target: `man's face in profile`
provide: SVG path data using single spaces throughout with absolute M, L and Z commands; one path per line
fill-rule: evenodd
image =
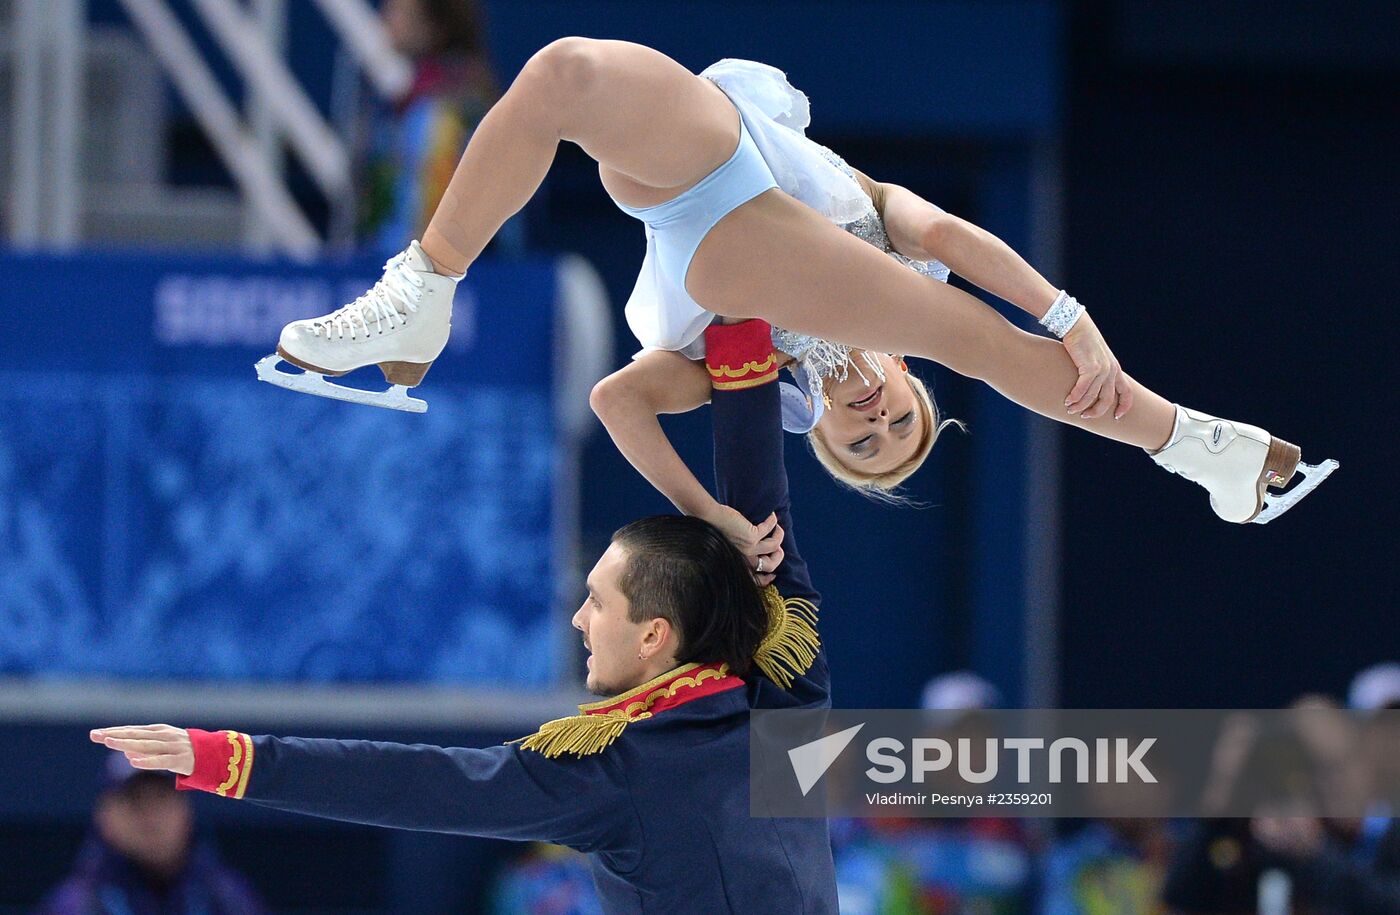
M 587 688 L 597 695 L 615 695 L 645 682 L 645 665 L 639 658 L 646 627 L 646 623 L 634 623 L 629 618 L 630 604 L 617 583 L 627 567 L 628 557 L 624 549 L 614 542 L 604 553 L 587 578 L 588 594 L 572 621 L 574 627 L 582 633 L 584 645 L 589 650 Z

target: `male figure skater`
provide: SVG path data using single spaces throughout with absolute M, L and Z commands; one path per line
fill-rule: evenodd
M 91 739 L 123 752 L 137 768 L 174 770 L 180 788 L 204 790 L 279 809 L 375 825 L 562 844 L 590 853 L 601 901 L 609 913 L 671 912 L 836 913 L 836 888 L 827 825 L 823 820 L 751 817 L 749 782 L 749 712 L 751 708 L 830 707 L 828 667 L 813 628 L 818 597 L 794 543 L 770 327 L 760 320 L 707 330 L 707 361 L 724 388 L 712 396 L 718 498 L 751 520 L 768 518 L 755 528 L 754 564 L 713 526 L 692 517 L 650 517 L 622 528 L 588 577 L 588 597 L 573 619 L 590 651 L 588 687 L 612 697 L 580 707 L 579 716 L 551 721 L 520 743 L 477 749 L 247 735 L 236 731 L 207 732 L 155 725 L 94 730 Z M 775 583 L 761 590 L 753 572 Z

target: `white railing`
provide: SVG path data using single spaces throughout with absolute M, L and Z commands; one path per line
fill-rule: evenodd
M 412 82 L 412 67 L 392 46 L 386 32 L 370 7 L 364 0 L 316 0 L 317 5 L 351 51 L 380 95 L 385 98 L 396 98 L 406 93 Z
M 295 78 L 282 56 L 280 36 L 285 32 L 285 5 L 277 0 L 191 0 L 192 7 L 249 89 L 248 116 L 244 116 L 218 83 L 208 62 L 165 0 L 119 0 L 231 174 L 256 219 L 248 240 L 262 239 L 284 254 L 304 260 L 317 256 L 324 243 L 288 190 L 280 142 L 283 137 L 328 200 L 347 199 L 352 184 L 351 157 L 346 144 Z M 84 70 L 85 0 L 13 0 L 15 48 L 14 104 L 10 127 L 14 143 L 9 212 L 9 237 L 18 246 L 76 244 L 80 235 L 81 178 L 79 171 Z M 315 0 L 332 27 L 379 94 L 394 98 L 411 83 L 411 67 L 392 47 L 368 0 Z
M 257 24 L 232 0 L 192 0 L 193 5 L 210 29 L 212 34 L 258 99 L 266 108 L 324 194 L 330 196 L 347 191 L 351 183 L 349 157 L 344 146 L 269 41 L 259 30 Z M 130 9 L 130 0 L 124 0 Z
M 180 94 L 240 188 L 250 206 L 258 213 L 280 250 L 291 257 L 303 260 L 311 259 L 320 251 L 320 238 L 291 195 L 282 176 L 266 162 L 259 143 L 243 123 L 240 114 L 219 85 L 211 69 L 164 0 L 120 0 L 131 19 L 169 75 Z
M 66 247 L 75 244 L 79 235 L 79 141 L 82 116 L 85 3 L 81 0 L 14 0 L 12 29 L 14 61 L 13 97 L 10 129 L 12 138 L 12 169 L 9 199 L 9 233 L 14 244 L 21 247 L 47 246 Z

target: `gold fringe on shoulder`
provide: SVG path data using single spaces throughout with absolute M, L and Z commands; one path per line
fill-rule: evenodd
M 580 756 L 595 754 L 602 751 L 621 735 L 630 721 L 625 712 L 620 710 L 601 714 L 584 714 L 552 720 L 541 725 L 537 732 L 519 740 L 521 748 L 536 751 L 549 758 L 556 758 L 566 753 L 573 753 Z
M 769 585 L 762 591 L 769 615 L 769 631 L 754 654 L 754 663 L 763 674 L 783 688 L 790 688 L 795 677 L 806 673 L 813 663 L 820 648 L 820 639 L 816 629 L 818 609 L 809 601 L 799 598 L 784 599 L 773 585 Z

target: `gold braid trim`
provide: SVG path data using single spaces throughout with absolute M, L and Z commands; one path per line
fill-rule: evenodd
M 234 794 L 235 799 L 242 799 L 246 793 L 254 761 L 254 746 L 251 736 L 241 733 L 239 736 L 245 747 L 245 759 L 237 788 Z
M 621 735 L 629 722 L 627 713 L 619 710 L 602 714 L 569 716 L 544 723 L 537 732 L 521 740 L 519 745 L 524 749 L 534 750 L 549 758 L 556 758 L 566 753 L 572 753 L 582 756 L 601 752 Z
M 679 666 L 620 694 L 604 699 L 579 705 L 580 712 L 597 714 L 623 702 L 643 696 L 659 686 L 697 669 L 702 666 L 697 662 L 691 662 Z
M 652 707 L 660 701 L 674 697 L 684 689 L 698 686 L 709 680 L 721 680 L 729 675 L 728 665 L 706 666 L 693 662 L 680 666 L 617 696 L 578 706 L 583 714 L 553 720 L 541 725 L 537 732 L 517 741 L 523 749 L 534 750 L 552 759 L 567 752 L 581 756 L 595 754 L 605 749 L 623 733 L 628 723 L 653 717 Z
M 776 366 L 778 359 L 776 352 L 770 352 L 767 358 L 761 361 L 748 361 L 736 369 L 726 364 L 716 367 L 706 366 L 713 379 L 729 378 L 733 379 L 740 378 L 752 374 L 760 374 L 768 372 Z
M 252 768 L 254 748 L 251 738 L 247 735 L 239 732 L 225 731 L 224 734 L 231 747 L 231 754 L 227 764 L 228 779 L 215 788 L 215 793 L 219 796 L 229 796 L 231 791 L 234 799 L 240 799 L 244 796 Z
M 743 390 L 759 386 L 773 381 L 779 377 L 779 371 L 775 370 L 761 376 L 748 378 L 737 381 L 714 381 L 712 387 L 717 390 Z
M 817 609 L 811 602 L 800 598 L 784 599 L 773 585 L 769 585 L 762 591 L 769 615 L 769 629 L 754 655 L 754 665 L 772 681 L 783 688 L 790 688 L 795 677 L 806 673 L 810 668 L 820 648 L 820 639 L 816 629 Z

